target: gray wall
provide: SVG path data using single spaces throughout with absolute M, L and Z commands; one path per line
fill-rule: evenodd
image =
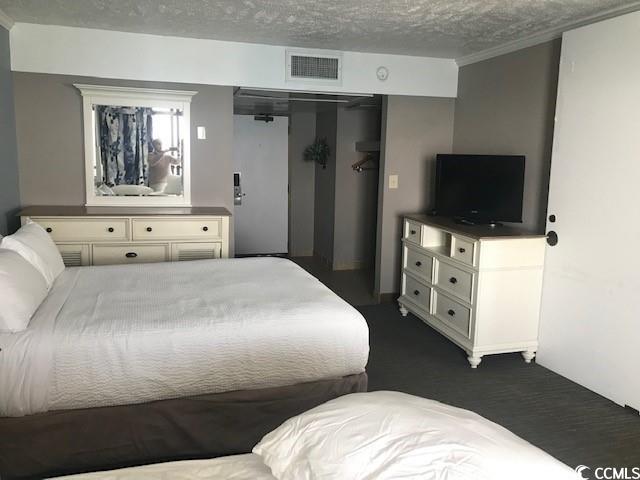
M 337 270 L 373 267 L 375 253 L 378 177 L 378 170 L 366 170 L 360 173 L 354 171 L 350 166 L 363 158 L 364 154 L 356 151 L 355 145 L 358 140 L 380 140 L 380 111 L 372 108 L 356 109 L 337 108 L 336 169 L 335 189 L 336 201 L 334 232 L 333 268 Z M 377 162 L 369 162 L 364 167 L 377 167 Z
M 432 188 L 435 171 L 435 155 L 439 153 L 447 153 L 452 151 L 454 118 L 454 99 L 422 97 L 388 96 L 383 101 L 380 174 L 378 196 L 379 201 L 378 214 L 375 284 L 375 294 L 388 294 L 400 291 L 401 236 L 402 215 L 409 213 L 424 212 L 432 208 L 433 194 Z M 399 175 L 399 189 L 388 189 L 388 177 L 393 174 Z
M 314 248 L 314 207 L 315 185 L 315 167 L 313 163 L 304 160 L 303 155 L 304 149 L 314 141 L 316 133 L 316 111 L 297 111 L 294 103 L 290 118 L 289 149 L 289 255 L 294 256 L 312 256 Z
M 82 83 L 155 88 L 196 90 L 198 94 L 193 97 L 191 108 L 192 140 L 191 144 L 192 202 L 193 206 L 224 206 L 233 212 L 233 190 L 232 185 L 233 163 L 232 159 L 233 137 L 233 87 L 112 80 L 73 76 L 23 73 L 14 72 L 13 77 L 14 82 L 21 200 L 23 205 L 85 205 L 82 103 L 80 93 L 72 84 Z M 195 140 L 196 126 L 205 126 L 207 130 L 207 140 Z M 230 246 L 233 251 L 233 231 Z
M 15 72 L 14 77 L 17 130 L 19 153 L 21 197 L 23 204 L 81 205 L 85 203 L 84 180 L 84 164 L 81 95 L 72 83 L 106 84 L 110 85 L 176 89 L 192 89 L 199 92 L 193 98 L 191 108 L 191 125 L 193 134 L 191 143 L 192 201 L 193 205 L 233 206 L 232 189 L 232 154 L 233 126 L 232 87 L 123 81 L 71 76 L 24 73 Z M 195 140 L 195 126 L 207 127 L 207 140 Z
M 331 105 L 318 112 L 316 118 L 316 137 L 321 138 L 326 138 L 330 148 L 330 158 L 325 169 L 318 164 L 315 165 L 314 225 L 314 254 L 328 264 L 332 264 L 334 241 L 334 217 L 336 204 L 335 199 L 336 157 L 336 140 L 337 130 L 335 105 Z
M 14 216 L 20 206 L 17 151 L 16 138 L 16 129 L 14 111 L 13 82 L 10 67 L 9 33 L 4 27 L 0 26 L 0 235 L 11 233 L 19 226 L 19 220 Z
M 459 71 L 458 97 L 456 101 L 454 138 L 454 153 L 496 154 L 526 154 L 525 190 L 523 213 L 523 225 L 543 232 L 545 224 L 552 142 L 561 41 L 557 40 L 463 67 Z

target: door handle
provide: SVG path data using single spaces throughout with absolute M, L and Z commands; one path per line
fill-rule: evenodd
M 556 232 L 554 231 L 549 231 L 547 234 L 547 241 L 548 245 L 553 246 L 557 245 L 558 241 L 558 236 Z

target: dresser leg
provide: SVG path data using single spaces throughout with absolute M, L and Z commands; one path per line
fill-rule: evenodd
M 531 361 L 535 358 L 536 354 L 536 351 L 531 350 L 527 350 L 522 352 L 522 355 L 526 363 L 531 363 Z
M 470 364 L 473 369 L 477 368 L 479 364 L 480 364 L 482 360 L 482 356 L 475 356 L 471 355 L 467 358 Z
M 399 306 L 399 310 L 402 316 L 405 317 L 407 316 L 408 312 L 404 305 L 400 304 Z

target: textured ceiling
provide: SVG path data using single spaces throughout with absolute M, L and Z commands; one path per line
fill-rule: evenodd
M 306 47 L 457 58 L 609 10 L 639 3 L 627 0 L 263 0 L 0 0 L 0 8 L 17 22 L 42 23 L 157 34 Z

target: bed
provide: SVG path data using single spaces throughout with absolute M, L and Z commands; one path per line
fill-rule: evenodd
M 171 462 L 114 470 L 106 472 L 99 472 L 69 476 L 64 480 L 149 480 L 159 478 L 193 480 L 201 479 L 212 480 L 277 480 L 258 455 L 251 453 L 229 456 L 212 459 L 205 459 Z
M 255 258 L 173 263 L 67 268 L 57 280 L 24 332 L 0 335 L 0 475 L 7 478 L 69 472 L 172 459 L 209 457 L 247 452 L 263 435 L 285 419 L 342 394 L 367 390 L 365 368 L 368 357 L 368 327 L 360 314 L 304 270 L 286 259 Z
M 70 477 L 69 480 L 139 480 L 155 478 L 225 480 L 380 480 L 401 479 L 494 480 L 571 480 L 579 477 L 572 469 L 500 426 L 472 412 L 431 400 L 397 392 L 380 391 L 348 395 L 332 400 L 288 420 L 267 435 L 253 448 L 252 453 L 207 460 L 175 462 Z

